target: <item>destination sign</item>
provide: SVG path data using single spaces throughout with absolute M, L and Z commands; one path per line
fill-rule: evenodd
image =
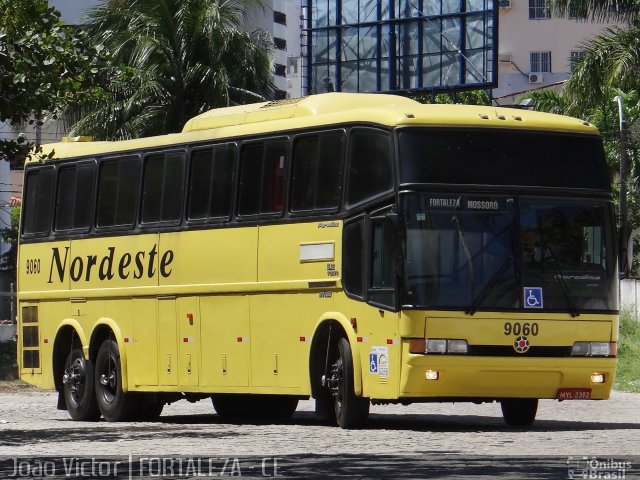
M 470 198 L 460 196 L 456 197 L 429 197 L 428 205 L 431 209 L 464 210 L 471 211 L 498 212 L 506 210 L 506 204 L 514 199 L 480 197 Z

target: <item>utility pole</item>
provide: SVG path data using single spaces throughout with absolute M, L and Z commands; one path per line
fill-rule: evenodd
M 618 103 L 620 146 L 620 181 L 619 204 L 620 231 L 619 272 L 619 278 L 628 278 L 630 269 L 630 254 L 628 244 L 628 218 L 627 189 L 628 163 L 626 143 L 627 125 L 623 107 L 623 100 L 621 96 L 615 96 L 614 101 Z

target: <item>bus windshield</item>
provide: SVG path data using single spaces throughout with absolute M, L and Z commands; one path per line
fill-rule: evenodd
M 472 315 L 476 310 L 515 310 L 540 309 L 569 312 L 574 315 L 589 311 L 617 311 L 616 271 L 609 205 L 605 201 L 556 199 L 527 196 L 490 196 L 413 193 L 402 196 L 402 207 L 406 228 L 405 289 L 404 303 L 409 307 L 461 309 Z

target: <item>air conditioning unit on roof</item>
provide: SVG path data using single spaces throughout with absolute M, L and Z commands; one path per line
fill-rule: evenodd
M 529 73 L 528 78 L 530 84 L 535 84 L 542 83 L 543 81 L 543 77 L 541 73 Z

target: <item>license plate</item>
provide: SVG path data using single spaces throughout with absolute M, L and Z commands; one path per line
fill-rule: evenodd
M 562 388 L 557 391 L 557 400 L 587 400 L 591 399 L 591 388 Z

